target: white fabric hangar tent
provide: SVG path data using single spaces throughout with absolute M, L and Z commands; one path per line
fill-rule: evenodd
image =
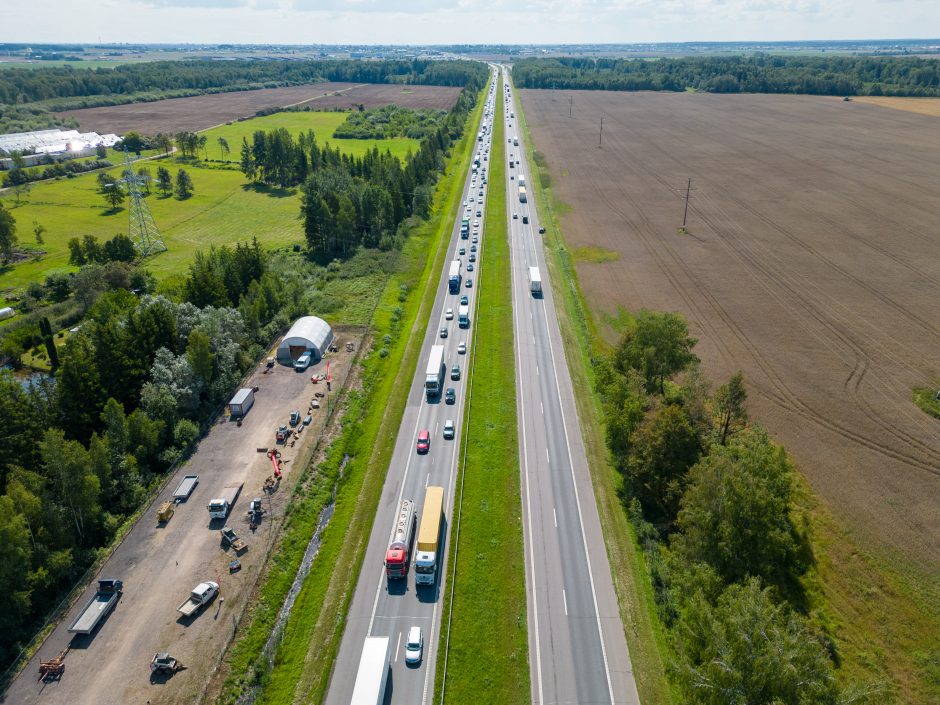
M 334 334 L 329 324 L 320 318 L 312 316 L 308 316 L 297 319 L 278 346 L 277 355 L 278 360 L 283 363 L 290 363 L 296 360 L 305 352 L 310 351 L 315 361 L 320 360 L 333 340 Z

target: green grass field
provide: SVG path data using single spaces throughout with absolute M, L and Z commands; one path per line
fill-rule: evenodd
M 346 112 L 314 112 L 299 111 L 286 112 L 218 126 L 202 132 L 207 138 L 207 151 L 209 160 L 219 160 L 223 159 L 218 137 L 227 139 L 231 152 L 225 156 L 226 160 L 236 162 L 240 159 L 240 151 L 243 138 L 247 138 L 250 144 L 254 132 L 261 130 L 266 131 L 276 128 L 284 127 L 295 136 L 312 129 L 320 146 L 329 143 L 333 148 L 338 147 L 345 153 L 359 157 L 376 146 L 383 152 L 387 149 L 394 155 L 404 160 L 409 150 L 416 151 L 420 143 L 417 139 L 397 138 L 380 140 L 332 139 L 333 131 L 346 120 Z
M 462 437 L 466 453 L 456 491 L 462 499 L 458 539 L 456 515 L 451 522 L 450 585 L 445 592 L 435 700 L 439 702 L 445 663 L 445 639 L 449 638 L 443 702 L 457 705 L 470 702 L 500 703 L 504 705 L 530 703 L 525 579 L 515 381 L 511 279 L 506 205 L 503 121 L 496 120 L 493 139 L 483 253 L 476 310 L 476 330 L 467 377 L 471 381 Z M 502 96 L 499 90 L 495 114 L 502 115 Z M 452 606 L 448 603 L 451 587 L 455 593 Z

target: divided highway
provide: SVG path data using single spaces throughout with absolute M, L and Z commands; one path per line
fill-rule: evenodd
M 533 703 L 626 704 L 635 705 L 639 702 L 599 520 L 562 339 L 555 310 L 537 214 L 532 199 L 532 185 L 516 116 L 518 111 L 505 69 L 501 69 L 504 94 L 507 143 L 507 182 L 515 346 L 525 549 L 531 690 Z
M 402 381 L 411 388 L 348 617 L 326 700 L 328 705 L 347 705 L 351 702 L 367 637 L 387 637 L 390 668 L 385 689 L 384 703 L 428 704 L 432 698 L 450 527 L 452 519 L 466 384 L 465 372 L 473 341 L 477 277 L 485 249 L 484 219 L 489 152 L 497 86 L 494 77 L 487 92 L 480 138 L 474 145 L 481 161 L 466 174 L 459 220 L 454 224 L 448 251 L 414 379 Z M 413 558 L 419 547 L 417 537 L 409 557 L 413 563 L 405 579 L 390 580 L 386 577 L 385 560 L 402 500 L 413 500 L 416 510 L 416 535 L 420 530 L 427 487 L 443 487 L 443 524 L 438 542 L 436 579 L 430 586 L 416 586 Z M 425 390 L 427 366 L 434 346 L 443 346 L 444 377 L 441 387 L 454 389 L 455 403 L 447 403 L 445 392 L 428 399 Z M 421 627 L 424 641 L 422 659 L 419 665 L 406 664 L 404 650 L 410 628 Z M 461 260 L 461 274 L 456 293 L 452 293 L 448 282 L 452 261 Z M 459 327 L 460 299 L 465 296 L 469 299 L 470 327 Z M 426 453 L 417 453 L 417 439 L 426 430 L 430 445 Z M 381 645 L 371 641 L 366 658 L 381 658 Z M 445 421 L 452 421 L 457 429 L 453 439 L 444 439 Z M 467 238 L 461 237 L 461 219 L 469 219 Z M 460 365 L 459 379 L 452 379 L 452 366 Z M 378 670 L 363 668 L 363 677 Z M 370 703 L 378 701 L 373 688 Z M 357 689 L 357 697 L 369 688 Z M 447 328 L 447 337 L 442 337 L 442 328 Z

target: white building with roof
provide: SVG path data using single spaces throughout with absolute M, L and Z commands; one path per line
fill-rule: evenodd
M 277 358 L 279 362 L 289 364 L 296 360 L 305 352 L 311 352 L 315 361 L 321 359 L 323 355 L 328 349 L 334 338 L 333 332 L 329 324 L 324 320 L 314 316 L 306 316 L 300 318 L 295 322 L 279 344 L 277 351 Z

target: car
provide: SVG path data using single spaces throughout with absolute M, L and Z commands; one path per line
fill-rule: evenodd
M 478 197 L 477 202 L 478 204 L 482 204 L 483 203 L 483 199 L 482 196 L 480 197 Z
M 472 286 L 472 279 L 468 277 L 465 281 L 465 288 L 471 288 Z
M 416 449 L 417 453 L 422 454 L 428 453 L 430 448 L 430 435 L 428 430 L 425 429 L 418 432 L 416 444 Z
M 453 439 L 455 435 L 455 428 L 453 420 L 449 419 L 445 421 L 443 429 L 443 435 L 444 439 Z
M 479 208 L 476 212 L 476 216 L 478 217 L 482 217 L 482 210 L 480 209 Z
M 475 244 L 478 243 L 479 238 L 477 237 L 479 236 L 474 235 L 472 238 L 471 242 Z
M 474 221 L 474 229 L 479 229 L 480 225 L 480 221 L 479 220 L 475 220 L 477 221 Z
M 414 626 L 409 629 L 405 645 L 405 661 L 409 664 L 418 664 L 422 661 L 423 645 L 423 635 L 420 626 Z
M 466 354 L 467 348 L 466 342 L 465 341 L 461 341 L 458 345 L 458 346 L 457 350 L 458 354 Z
M 313 354 L 308 349 L 300 355 L 294 363 L 294 370 L 298 372 L 302 372 L 308 368 L 313 361 Z
M 444 398 L 446 404 L 456 404 L 456 390 L 451 387 L 446 389 Z
M 514 175 L 511 174 L 510 177 L 511 180 L 514 180 Z
M 526 215 L 524 215 L 522 219 L 523 223 L 524 224 L 528 224 L 529 220 L 528 216 Z
M 291 412 L 289 422 L 291 427 L 299 425 L 301 421 L 301 416 L 299 410 L 295 410 Z
M 467 266 L 467 271 L 469 272 L 474 271 L 474 266 L 473 262 L 469 262 Z
M 469 305 L 469 300 L 467 295 L 462 295 L 460 298 L 460 304 L 463 305 Z
M 510 138 L 507 138 L 507 142 L 510 143 L 512 142 L 511 136 Z
M 460 248 L 459 246 L 458 253 L 460 255 L 465 255 L 466 253 L 465 249 L 462 245 Z
M 440 330 L 440 338 L 447 338 L 448 336 L 448 329 L 446 326 L 442 326 Z
M 483 189 L 480 189 L 480 193 L 476 195 L 482 196 L 483 194 Z
M 305 426 L 309 426 L 312 421 L 312 415 L 308 414 L 308 415 L 303 418 L 302 424 Z
M 514 212 L 512 215 L 513 220 L 514 219 L 518 219 L 518 214 Z
M 544 234 L 545 232 L 545 228 L 544 226 L 540 226 L 538 230 L 539 234 Z
M 454 314 L 452 308 L 447 308 L 445 312 L 445 319 L 448 320 L 452 320 L 454 316 Z
M 477 252 L 477 246 L 476 244 L 472 244 L 470 250 L 472 253 Z
M 455 364 L 452 368 L 451 373 L 451 379 L 454 381 L 459 381 L 461 374 L 461 370 L 459 364 Z
M 471 253 L 469 256 L 469 261 L 468 266 L 470 263 L 474 263 L 476 260 L 476 255 L 475 253 Z

